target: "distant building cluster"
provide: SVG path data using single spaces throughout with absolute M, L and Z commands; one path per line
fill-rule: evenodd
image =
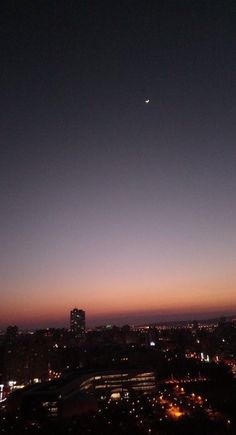
M 121 327 L 109 324 L 86 329 L 86 312 L 76 307 L 69 312 L 70 316 L 69 328 L 48 328 L 32 331 L 20 331 L 16 325 L 9 326 L 0 337 L 0 431 L 17 435 L 28 432 L 28 425 L 31 420 L 39 434 L 52 433 L 51 423 L 54 433 L 68 433 L 68 427 L 73 429 L 72 434 L 85 433 L 97 434 L 98 427 L 102 434 L 132 433 L 165 435 L 171 433 L 179 433 L 185 435 L 202 433 L 202 427 L 207 435 L 236 435 L 235 411 L 232 405 L 235 396 L 236 356 L 235 352 L 236 334 L 236 319 L 212 319 L 202 322 L 184 322 L 135 326 L 125 325 Z M 191 431 L 199 421 L 200 426 L 195 432 Z M 224 401 L 224 411 L 221 406 L 222 397 Z M 121 425 L 116 432 L 117 421 Z M 61 424 L 66 428 L 61 432 Z

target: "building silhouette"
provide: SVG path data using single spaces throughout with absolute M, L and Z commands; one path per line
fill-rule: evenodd
M 85 333 L 85 311 L 81 309 L 75 308 L 70 312 L 70 330 L 76 335 L 81 335 Z

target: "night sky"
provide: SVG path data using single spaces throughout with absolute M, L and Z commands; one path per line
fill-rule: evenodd
M 86 310 L 89 324 L 192 317 L 236 311 L 236 35 L 235 31 L 236 13 L 235 2 L 212 0 L 201 1 L 77 0 L 8 1 L 2 3 L 0 12 L 1 30 L 0 47 L 1 51 L 0 90 L 1 94 L 0 215 L 0 325 L 38 326 L 67 325 L 69 310 L 75 306 Z

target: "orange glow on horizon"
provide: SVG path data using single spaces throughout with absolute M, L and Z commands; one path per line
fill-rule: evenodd
M 58 323 L 68 326 L 69 312 L 74 306 L 85 309 L 89 325 L 96 318 L 99 322 L 106 323 L 107 319 L 119 318 L 126 323 L 130 317 L 142 316 L 142 320 L 150 315 L 155 318 L 176 315 L 201 313 L 230 312 L 236 308 L 236 277 L 233 273 L 227 274 L 220 269 L 214 275 L 209 273 L 202 276 L 195 272 L 181 275 L 179 270 L 172 270 L 172 274 L 168 274 L 166 270 L 161 274 L 155 271 L 145 272 L 137 270 L 136 275 L 133 271 L 123 275 L 117 271 L 112 275 L 111 271 L 98 274 L 91 274 L 84 278 L 77 273 L 71 274 L 59 269 L 56 276 L 51 273 L 35 277 L 27 276 L 27 278 L 16 281 L 1 282 L 1 287 L 5 289 L 1 297 L 0 317 L 2 326 L 12 323 L 21 325 L 28 324 L 37 324 L 44 325 Z
M 164 286 L 162 291 L 154 287 L 147 289 L 130 287 L 128 291 L 125 287 L 109 291 L 109 287 L 104 290 L 97 288 L 95 292 L 81 294 L 73 286 L 70 291 L 63 286 L 54 287 L 54 291 L 47 289 L 47 297 L 42 297 L 40 291 L 36 292 L 29 297 L 23 296 L 19 293 L 11 303 L 6 298 L 2 306 L 5 310 L 1 314 L 2 323 L 8 324 L 13 323 L 19 324 L 32 323 L 46 324 L 61 321 L 67 324 L 70 309 L 77 305 L 86 311 L 88 322 L 93 318 L 103 318 L 106 323 L 106 318 L 117 317 L 124 318 L 130 315 L 156 315 L 158 321 L 158 316 L 173 315 L 178 315 L 186 313 L 213 313 L 219 311 L 232 311 L 236 306 L 235 284 L 227 285 L 227 291 L 223 292 L 221 288 L 226 288 L 226 283 L 219 282 L 214 285 L 212 283 L 202 284 L 196 288 L 193 283 L 177 283 L 173 291 L 173 287 Z

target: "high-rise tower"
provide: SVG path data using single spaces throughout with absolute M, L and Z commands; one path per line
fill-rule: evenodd
M 81 335 L 85 333 L 85 311 L 77 308 L 74 308 L 70 313 L 70 329 L 73 333 L 77 335 Z

